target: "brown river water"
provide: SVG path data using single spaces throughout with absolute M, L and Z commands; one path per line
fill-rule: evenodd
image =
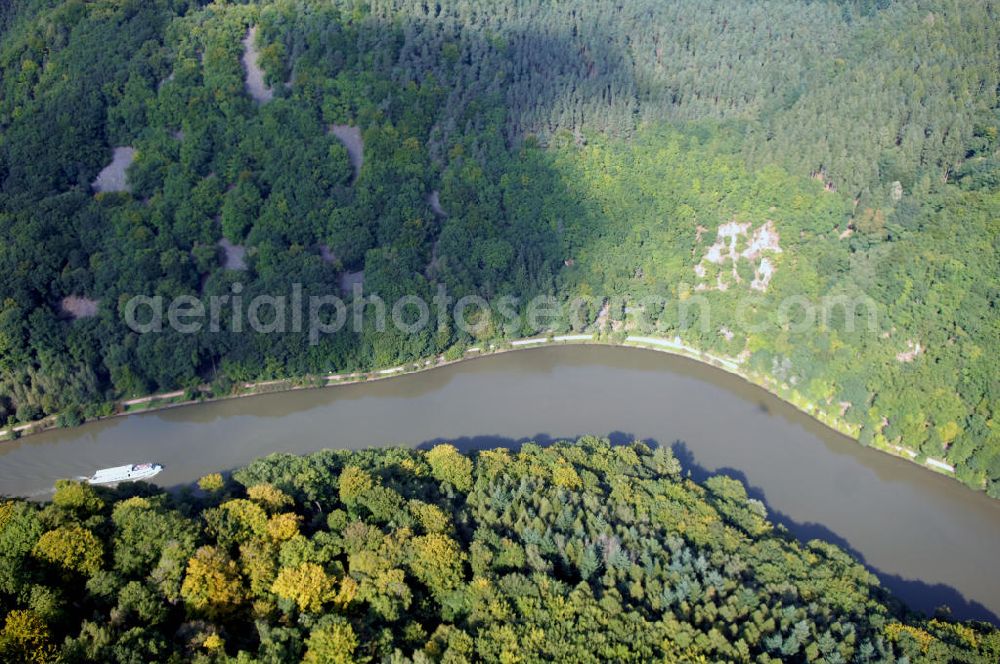
M 186 484 L 209 472 L 229 470 L 273 451 L 303 453 L 326 448 L 424 446 L 447 440 L 464 449 L 516 445 L 528 439 L 542 443 L 589 434 L 609 436 L 617 443 L 637 438 L 672 447 L 695 478 L 721 471 L 746 481 L 751 495 L 765 501 L 771 518 L 803 539 L 820 538 L 839 544 L 861 559 L 889 588 L 913 606 L 927 611 L 948 604 L 956 617 L 999 621 L 1000 581 L 996 563 L 1000 550 L 1000 503 L 916 465 L 858 445 L 742 379 L 696 362 L 654 351 L 608 347 L 564 346 L 530 349 L 480 358 L 430 371 L 362 384 L 261 395 L 129 416 L 0 443 L 0 493 L 43 497 L 57 478 L 91 475 L 97 468 L 151 460 L 166 467 L 153 481 L 168 488 Z

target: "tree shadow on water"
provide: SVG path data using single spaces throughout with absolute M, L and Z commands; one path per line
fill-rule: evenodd
M 1000 625 L 1000 617 L 980 603 L 969 599 L 956 589 L 943 583 L 932 584 L 915 579 L 910 579 L 884 571 L 867 562 L 863 554 L 842 537 L 822 524 L 814 522 L 799 522 L 778 510 L 768 503 L 762 488 L 752 485 L 744 472 L 734 468 L 724 467 L 711 471 L 699 464 L 686 444 L 678 439 L 670 447 L 675 456 L 694 481 L 701 483 L 713 475 L 724 475 L 740 481 L 746 488 L 747 495 L 762 502 L 767 509 L 768 518 L 772 523 L 782 526 L 801 542 L 817 539 L 833 544 L 848 553 L 878 578 L 881 584 L 910 608 L 932 616 L 940 607 L 947 607 L 952 617 L 965 620 L 981 620 Z
M 713 475 L 724 475 L 740 481 L 746 488 L 747 495 L 762 502 L 767 509 L 768 519 L 773 523 L 783 527 L 800 542 L 818 539 L 835 545 L 849 554 L 879 579 L 881 585 L 910 608 L 932 616 L 939 607 L 947 607 L 952 617 L 965 620 L 981 620 L 1000 625 L 1000 617 L 981 603 L 967 598 L 955 588 L 942 583 L 933 584 L 884 571 L 867 562 L 864 555 L 847 540 L 822 524 L 814 522 L 799 522 L 770 505 L 762 488 L 752 485 L 744 472 L 727 466 L 711 471 L 699 463 L 690 449 L 684 442 L 679 440 L 668 446 L 692 479 L 700 484 Z M 500 447 L 517 450 L 527 443 L 533 443 L 544 447 L 573 437 L 554 437 L 549 434 L 541 433 L 517 439 L 496 435 L 483 435 L 453 439 L 439 438 L 419 444 L 418 449 L 427 450 L 438 444 L 449 443 L 465 453 Z M 613 445 L 624 445 L 636 440 L 637 436 L 616 430 L 606 436 Z M 657 441 L 646 439 L 645 444 L 655 447 L 660 445 Z
M 419 444 L 415 448 L 427 451 L 437 445 L 446 443 L 455 446 L 460 452 L 467 453 L 501 447 L 516 451 L 526 444 L 535 444 L 545 448 L 558 442 L 575 440 L 575 436 L 555 437 L 545 433 L 537 434 L 516 439 L 499 435 L 486 435 L 452 438 L 439 437 Z M 614 431 L 604 436 L 614 445 L 625 445 L 637 440 L 634 435 L 619 431 Z

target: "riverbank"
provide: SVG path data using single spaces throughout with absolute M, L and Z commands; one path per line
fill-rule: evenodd
M 990 553 L 1000 549 L 1000 503 L 945 477 L 854 443 L 810 416 L 734 374 L 671 353 L 630 350 L 614 344 L 545 341 L 518 345 L 524 351 L 487 353 L 431 371 L 385 374 L 390 380 L 359 381 L 339 389 L 283 390 L 275 383 L 253 399 L 233 398 L 54 430 L 0 446 L 0 486 L 5 494 L 47 498 L 56 479 L 93 474 L 95 469 L 133 462 L 157 462 L 165 467 L 153 482 L 163 488 L 182 490 L 209 473 L 226 473 L 273 453 L 302 455 L 324 450 L 429 448 L 446 441 L 465 451 L 521 447 L 530 440 L 542 446 L 561 440 L 573 440 L 596 432 L 619 444 L 638 439 L 669 448 L 693 478 L 722 473 L 744 482 L 750 496 L 763 502 L 769 514 L 802 541 L 823 538 L 857 554 L 889 587 L 925 611 L 947 603 L 958 616 L 987 617 L 1000 614 L 1000 578 L 994 583 L 981 573 L 992 564 Z
M 685 344 L 679 337 L 669 338 L 638 335 L 616 340 L 603 335 L 577 334 L 519 339 L 482 347 L 465 348 L 461 356 L 449 359 L 445 354 L 393 367 L 362 372 L 270 380 L 241 384 L 228 394 L 213 394 L 209 385 L 203 385 L 196 389 L 174 391 L 118 401 L 109 415 L 84 420 L 81 424 L 135 414 L 271 393 L 339 386 L 386 379 L 404 374 L 421 372 L 452 365 L 479 357 L 548 345 L 594 345 L 639 348 L 684 357 L 734 375 L 767 392 L 827 427 L 859 443 L 860 428 L 806 398 L 789 385 L 780 382 L 768 375 L 745 369 L 739 358 L 715 355 Z M 890 444 L 873 444 L 871 448 L 915 464 L 933 472 L 954 478 L 954 468 L 942 460 L 930 458 L 922 459 L 913 450 Z M 57 415 L 40 420 L 0 430 L 0 440 L 9 440 L 61 427 Z

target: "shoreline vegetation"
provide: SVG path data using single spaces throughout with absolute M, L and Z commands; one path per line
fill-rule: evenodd
M 763 373 L 746 370 L 737 358 L 716 355 L 685 344 L 678 336 L 672 339 L 647 335 L 621 336 L 613 333 L 553 335 L 510 340 L 462 349 L 460 356 L 451 357 L 446 353 L 387 368 L 347 373 L 282 378 L 243 383 L 226 394 L 214 394 L 209 384 L 191 388 L 114 401 L 111 414 L 89 418 L 67 425 L 54 415 L 32 422 L 0 429 L 0 443 L 59 428 L 66 428 L 129 415 L 279 392 L 324 388 L 375 381 L 441 368 L 481 357 L 520 350 L 557 345 L 595 345 L 652 350 L 689 359 L 736 376 L 763 390 L 828 428 L 860 444 L 860 426 L 851 424 L 803 396 L 791 386 Z M 921 458 L 916 452 L 897 445 L 873 443 L 869 447 L 955 480 L 954 468 L 942 460 L 931 458 Z

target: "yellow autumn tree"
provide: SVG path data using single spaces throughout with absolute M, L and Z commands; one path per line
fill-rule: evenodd
M 462 454 L 453 446 L 449 444 L 442 444 L 436 446 L 427 453 L 427 461 L 431 467 L 433 476 L 440 481 L 449 483 L 459 491 L 468 492 L 472 487 L 472 473 L 473 465 L 471 460 Z
M 368 473 L 362 469 L 354 466 L 347 466 L 342 472 L 339 479 L 339 496 L 341 501 L 346 505 L 351 506 L 355 505 L 360 497 L 374 486 L 374 481 Z
M 44 620 L 32 610 L 13 610 L 7 614 L 3 629 L 0 633 L 0 659 L 9 662 L 23 662 L 40 663 L 57 661 L 57 652 L 51 641 L 51 634 Z
M 344 609 L 357 597 L 360 588 L 358 583 L 350 576 L 346 576 L 341 579 L 339 590 L 333 600 L 334 605 L 339 609 Z
M 897 642 L 902 638 L 909 637 L 914 641 L 923 653 L 927 652 L 935 640 L 934 636 L 921 628 L 893 621 L 885 626 L 883 630 L 888 640 L 893 643 Z
M 7 500 L 0 502 L 0 530 L 4 529 L 10 521 L 15 512 L 17 503 L 12 500 Z
M 284 492 L 270 484 L 259 484 L 247 488 L 247 495 L 249 499 L 261 505 L 270 512 L 274 513 L 294 505 L 293 499 Z
M 554 465 L 552 470 L 553 476 L 553 481 L 557 486 L 573 490 L 576 490 L 582 487 L 582 481 L 579 475 L 571 464 L 563 460 L 561 460 Z
M 246 596 L 237 565 L 226 553 L 213 546 L 203 546 L 189 559 L 184 580 L 181 587 L 181 596 L 191 609 L 213 618 L 232 612 L 243 602 Z
M 75 572 L 91 576 L 100 570 L 103 556 L 103 548 L 100 540 L 90 531 L 77 525 L 61 527 L 44 533 L 35 545 L 32 552 L 35 557 L 46 562 L 56 565 L 69 572 Z
M 206 636 L 202 644 L 205 649 L 211 651 L 221 650 L 224 646 L 224 640 L 217 634 L 212 633 Z
M 304 562 L 294 567 L 286 567 L 281 569 L 271 589 L 278 597 L 294 601 L 301 611 L 319 612 L 324 604 L 334 598 L 336 591 L 335 579 L 327 574 L 319 564 L 308 562 Z
M 200 489 L 208 493 L 219 491 L 224 487 L 224 477 L 219 473 L 212 473 L 200 478 L 197 483 Z
M 269 537 L 279 542 L 286 541 L 296 536 L 299 532 L 299 528 L 300 516 L 290 512 L 275 515 L 270 518 L 267 523 L 267 533 Z

